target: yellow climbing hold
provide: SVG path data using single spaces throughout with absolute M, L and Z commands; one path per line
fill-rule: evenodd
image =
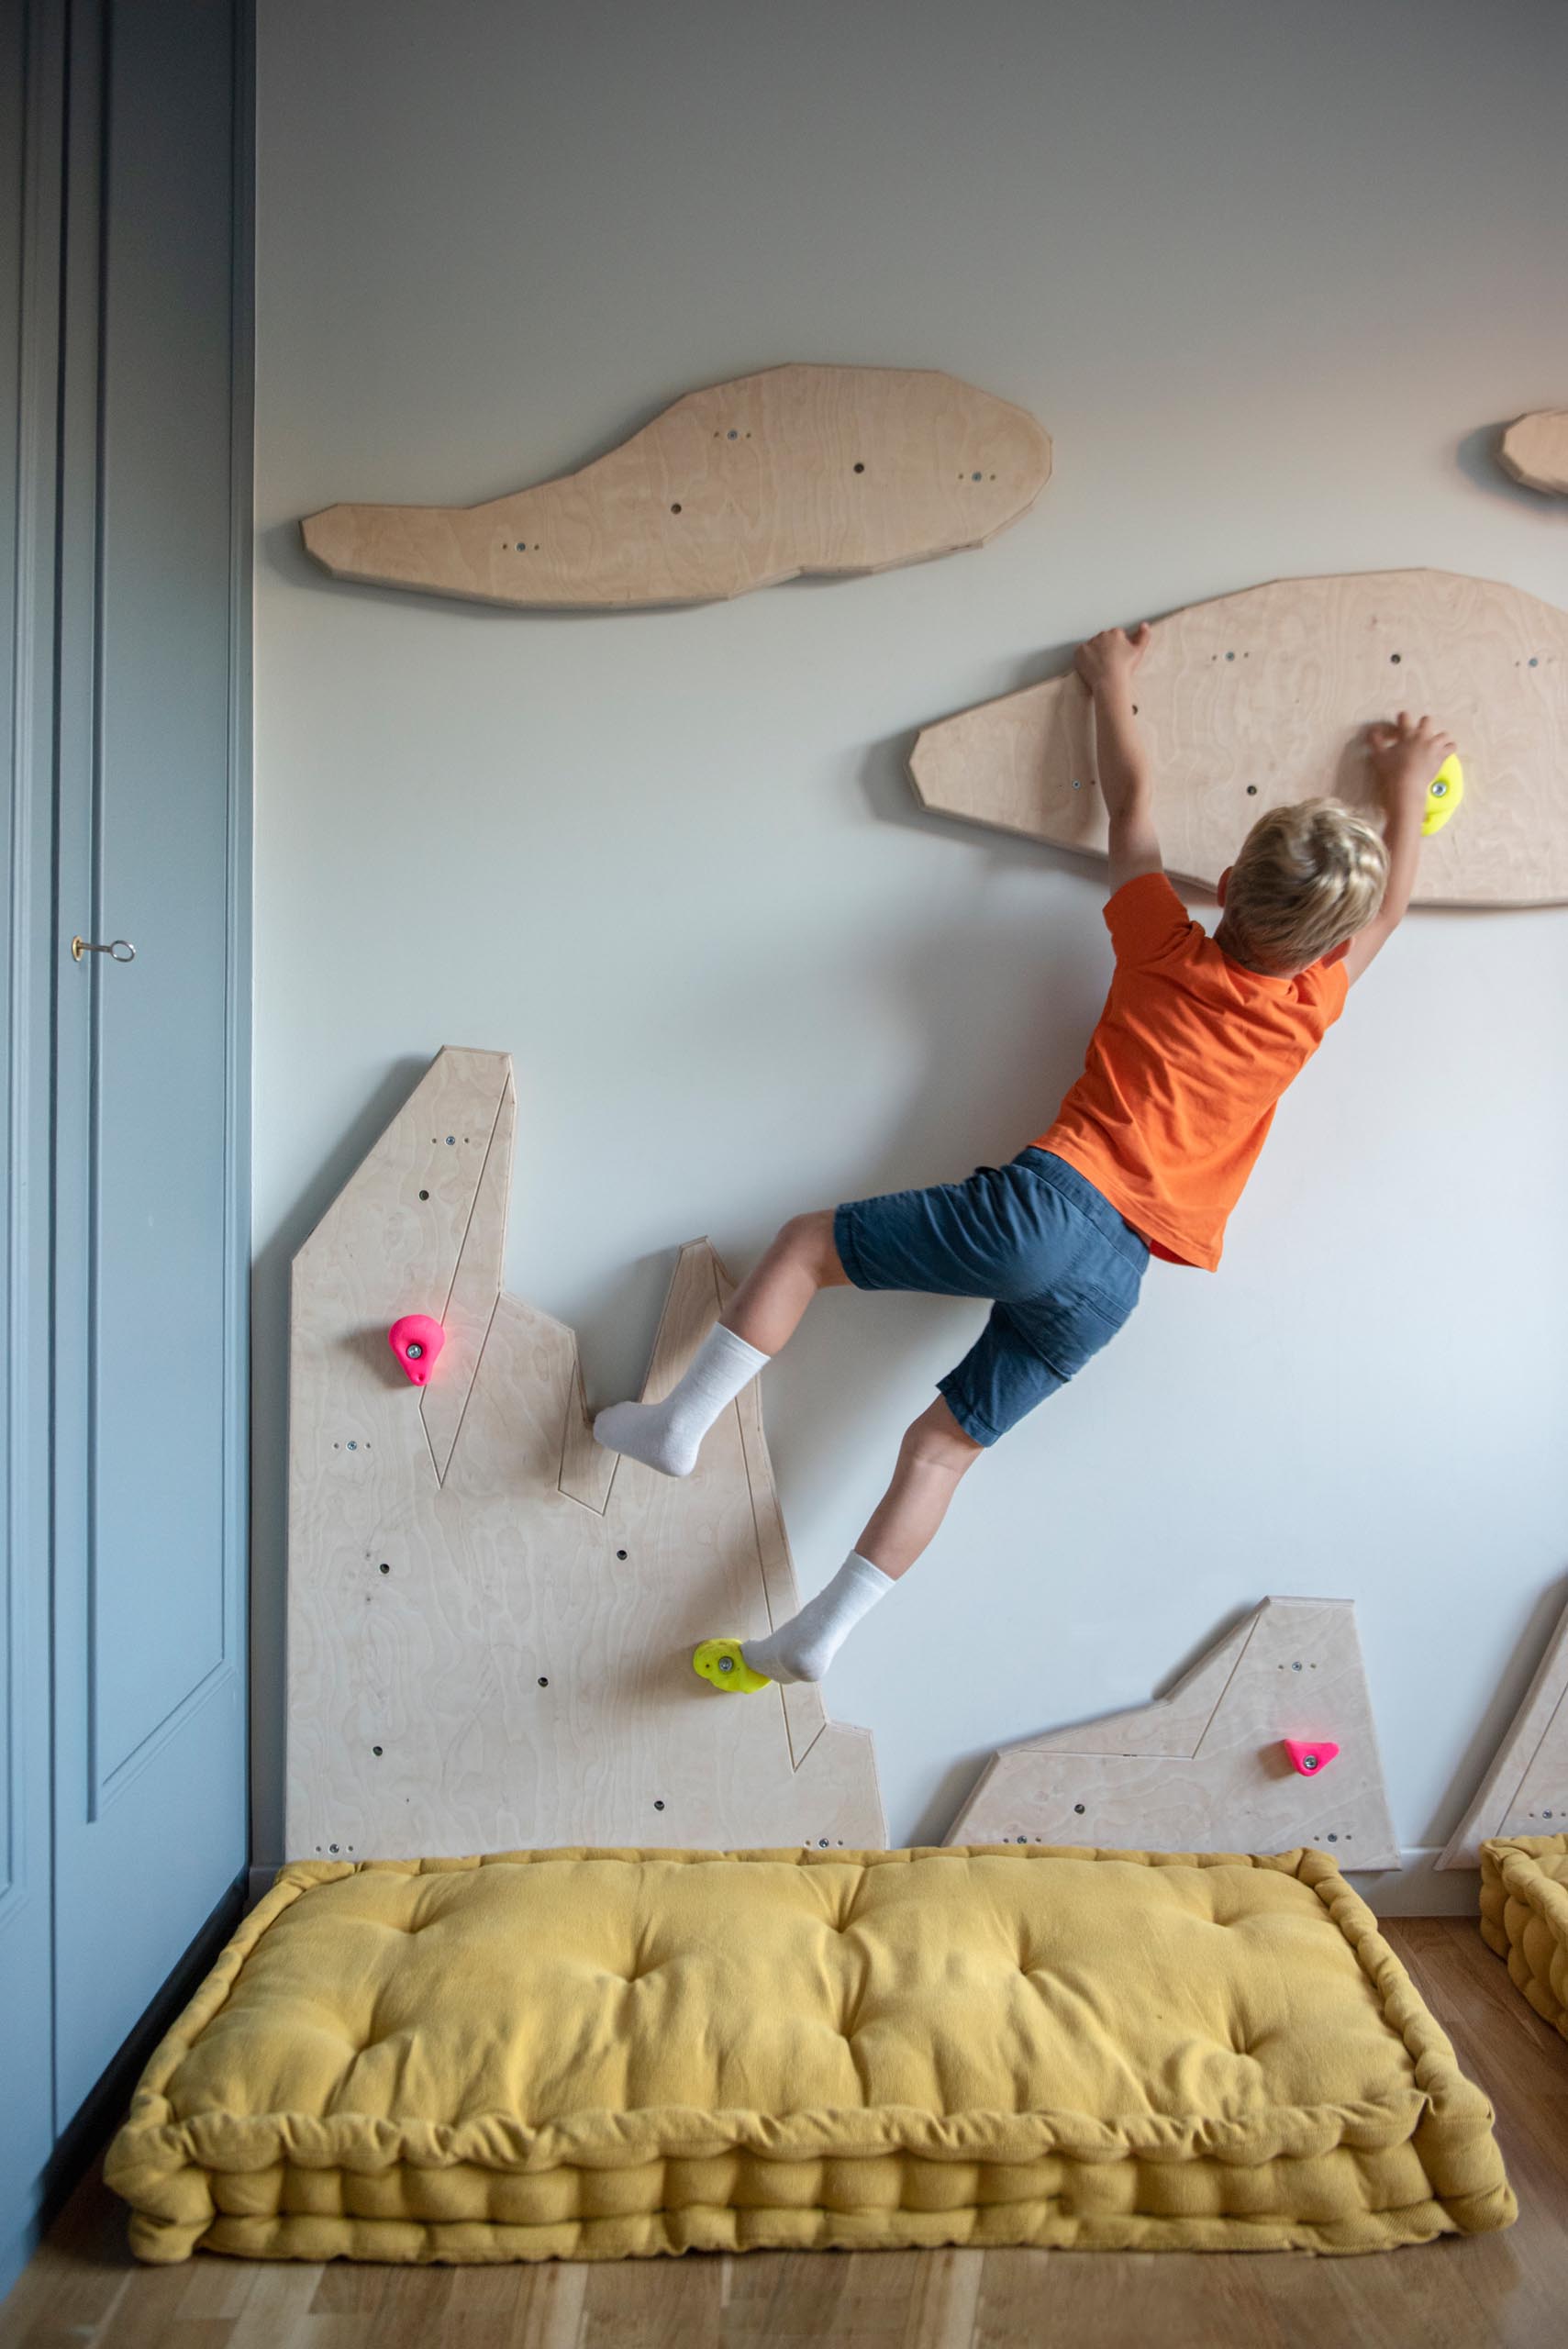
M 1446 759 L 1429 786 L 1421 829 L 1423 837 L 1429 837 L 1440 830 L 1456 812 L 1462 799 L 1464 787 L 1462 767 L 1456 754 Z
M 693 1661 L 694 1670 L 724 1693 L 753 1693 L 772 1685 L 767 1676 L 755 1672 L 746 1664 L 739 1642 L 727 1637 L 705 1641 L 695 1652 Z

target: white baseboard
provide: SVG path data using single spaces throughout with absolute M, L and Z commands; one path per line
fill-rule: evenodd
M 1404 1849 L 1401 1868 L 1367 1875 L 1349 1874 L 1349 1882 L 1378 1917 L 1409 1917 L 1478 1914 L 1478 1871 L 1457 1869 L 1439 1872 L 1434 1865 L 1443 1846 L 1434 1845 Z M 270 1890 L 279 1864 L 253 1865 L 249 1872 L 246 1907 L 249 1910 Z
M 1349 1874 L 1348 1880 L 1377 1916 L 1392 1918 L 1449 1915 L 1479 1916 L 1479 1869 L 1437 1871 L 1435 1864 L 1444 1846 L 1434 1845 L 1402 1849 L 1400 1870 L 1372 1875 Z

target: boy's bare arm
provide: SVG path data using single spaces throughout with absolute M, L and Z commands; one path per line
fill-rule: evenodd
M 1131 683 L 1151 635 L 1147 621 L 1129 635 L 1119 628 L 1104 631 L 1081 645 L 1075 658 L 1076 672 L 1093 696 L 1097 750 L 1098 775 L 1109 822 L 1109 893 L 1138 875 L 1164 869 L 1153 816 L 1152 774 L 1139 731 Z
M 1389 856 L 1389 878 L 1378 915 L 1351 939 L 1343 957 L 1348 981 L 1353 985 L 1390 938 L 1407 910 L 1415 882 L 1429 787 L 1437 772 L 1456 747 L 1451 736 L 1424 714 L 1417 720 L 1402 710 L 1394 725 L 1375 725 L 1368 730 L 1372 762 L 1385 812 L 1385 838 Z

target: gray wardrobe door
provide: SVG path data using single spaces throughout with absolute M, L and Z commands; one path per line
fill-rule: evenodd
M 248 409 L 244 338 L 237 335 L 237 7 L 217 0 L 79 0 L 71 19 L 61 581 L 56 1248 L 55 1657 L 56 2123 L 62 2127 L 245 1865 L 247 1852 L 243 1541 L 248 1052 Z M 134 961 L 71 945 L 133 944 Z
M 0 2296 L 26 2258 L 40 2176 L 53 2145 L 51 1935 L 49 1470 L 50 1144 L 51 1101 L 50 961 L 52 907 L 54 495 L 61 45 L 35 10 L 13 4 L 0 9 L 0 736 L 9 751 L 10 788 L 0 905 L 0 985 L 4 990 L 4 1146 L 0 1152 Z

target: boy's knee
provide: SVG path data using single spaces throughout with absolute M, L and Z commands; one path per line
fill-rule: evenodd
M 980 1456 L 984 1447 L 962 1429 L 944 1400 L 940 1398 L 907 1428 L 901 1447 L 908 1459 L 956 1476 L 963 1474 Z
M 839 1261 L 833 1236 L 833 1214 L 831 1210 L 809 1211 L 789 1219 L 778 1230 L 773 1245 L 809 1266 L 821 1278 L 830 1277 L 839 1272 Z

